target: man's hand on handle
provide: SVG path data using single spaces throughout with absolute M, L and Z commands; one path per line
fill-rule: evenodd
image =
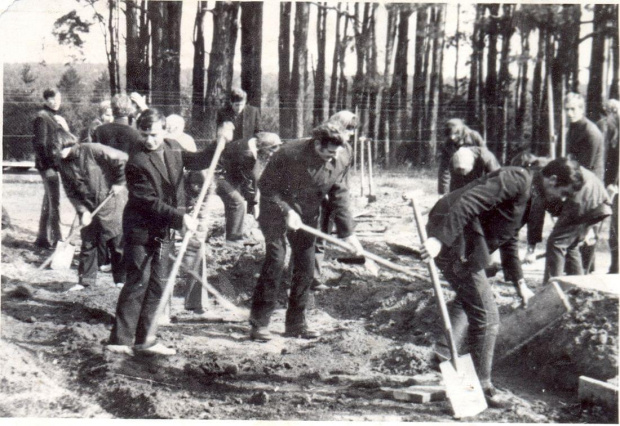
M 354 248 L 356 252 L 356 256 L 363 256 L 364 250 L 359 240 L 355 234 L 353 234 L 348 237 L 344 238 L 343 237 L 343 241 L 347 243 L 353 248 Z
M 81 218 L 80 216 L 81 225 L 85 227 L 90 225 L 92 222 L 92 216 L 90 212 L 88 211 L 86 211 L 82 213 Z
M 187 214 L 186 213 L 183 217 L 183 234 L 184 234 L 188 231 L 196 232 L 198 225 L 198 220 Z
M 301 217 L 292 209 L 288 211 L 286 219 L 286 224 L 289 229 L 293 230 L 297 230 L 301 227 L 302 223 L 303 223 Z
M 441 241 L 434 237 L 429 237 L 423 244 L 420 249 L 422 260 L 428 262 L 432 259 L 438 256 L 441 250 L 443 245 Z

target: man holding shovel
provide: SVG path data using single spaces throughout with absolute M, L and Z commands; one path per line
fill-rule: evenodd
M 562 158 L 552 161 L 542 171 L 537 173 L 518 167 L 504 167 L 477 180 L 469 185 L 448 194 L 438 201 L 429 214 L 429 220 L 426 228 L 429 236 L 422 248 L 423 258 L 432 257 L 448 282 L 456 293 L 450 316 L 457 348 L 461 348 L 468 336 L 474 364 L 489 406 L 494 407 L 506 407 L 511 403 L 492 385 L 491 376 L 495 344 L 499 328 L 499 315 L 498 308 L 484 270 L 489 261 L 489 254 L 509 242 L 527 220 L 533 192 L 546 198 L 558 196 L 569 197 L 583 186 L 583 177 L 578 165 L 573 161 Z
M 147 109 L 140 114 L 137 125 L 142 137 L 141 146 L 132 151 L 126 166 L 126 176 L 129 193 L 129 199 L 123 215 L 123 227 L 125 239 L 125 262 L 127 274 L 127 281 L 119 296 L 114 324 L 107 349 L 112 352 L 132 355 L 134 351 L 147 355 L 174 355 L 176 351 L 156 342 L 156 312 L 164 290 L 169 269 L 169 254 L 173 247 L 175 230 L 196 229 L 197 220 L 185 213 L 185 192 L 183 182 L 183 167 L 193 170 L 200 170 L 208 167 L 213 155 L 212 147 L 196 153 L 184 151 L 177 141 L 165 138 L 164 117 L 157 109 Z M 152 326 L 154 331 L 149 333 Z
M 349 193 L 346 183 L 347 174 L 351 161 L 351 146 L 345 143 L 345 136 L 340 126 L 328 123 L 315 127 L 311 138 L 285 144 L 272 158 L 263 172 L 258 185 L 261 192 L 259 224 L 264 235 L 266 248 L 265 261 L 254 292 L 250 318 L 251 330 L 250 339 L 268 342 L 272 336 L 268 329 L 269 322 L 276 305 L 279 284 L 282 276 L 287 238 L 292 248 L 293 276 L 285 323 L 285 336 L 310 339 L 318 337 L 319 333 L 308 326 L 305 315 L 306 306 L 314 274 L 315 237 L 298 229 L 302 223 L 317 228 L 321 205 L 325 196 L 329 195 L 330 208 L 340 237 L 361 251 L 361 245 L 353 232 L 353 222 L 349 207 Z
M 114 281 L 117 287 L 121 287 L 125 281 L 125 272 L 122 260 L 123 252 L 122 214 L 127 200 L 127 191 L 125 185 L 125 166 L 128 156 L 123 152 L 98 143 L 77 144 L 77 139 L 66 131 L 58 130 L 58 138 L 62 145 L 62 149 L 60 153 L 59 170 L 67 196 L 74 206 L 80 218 L 82 243 L 79 259 L 79 284 L 70 290 L 79 290 L 96 284 L 98 265 L 98 245 L 101 243 L 109 249 Z M 99 205 L 103 205 L 95 217 L 91 214 Z M 107 199 L 112 194 L 112 199 Z

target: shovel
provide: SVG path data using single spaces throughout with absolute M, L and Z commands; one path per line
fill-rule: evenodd
M 80 228 L 75 226 L 79 221 L 78 215 L 76 215 L 70 230 L 69 234 L 65 240 L 58 243 L 54 252 L 39 268 L 40 271 L 49 265 L 52 270 L 65 270 L 70 269 L 75 251 L 75 247 L 71 242 L 71 241 L 76 233 Z M 110 199 L 114 197 L 114 193 L 110 193 L 95 209 L 91 214 L 91 217 L 95 217 Z
M 431 259 L 427 262 L 437 302 L 440 308 L 445 334 L 450 347 L 451 355 L 451 360 L 443 361 L 440 365 L 447 396 L 450 402 L 454 413 L 454 417 L 459 418 L 473 416 L 478 414 L 487 408 L 487 403 L 470 354 L 459 356 L 457 350 L 451 324 L 446 305 L 440 285 L 437 269 L 434 261 Z M 415 200 L 410 198 L 421 243 L 424 244 L 427 238 Z

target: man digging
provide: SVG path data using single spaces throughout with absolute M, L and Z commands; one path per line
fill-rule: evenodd
M 349 193 L 346 183 L 348 170 L 352 159 L 351 148 L 345 141 L 345 137 L 340 126 L 328 123 L 314 128 L 311 138 L 285 144 L 272 158 L 259 180 L 260 200 L 260 214 L 258 221 L 265 238 L 265 260 L 254 291 L 250 319 L 251 328 L 250 339 L 267 342 L 272 336 L 268 329 L 270 318 L 276 306 L 279 285 L 283 271 L 287 238 L 292 248 L 293 276 L 285 322 L 285 336 L 309 339 L 318 337 L 319 333 L 307 324 L 305 315 L 306 307 L 314 273 L 315 237 L 298 229 L 302 223 L 317 228 L 322 203 L 327 194 L 339 236 L 358 250 L 362 250 L 361 244 L 353 233 L 353 221 L 349 206 Z

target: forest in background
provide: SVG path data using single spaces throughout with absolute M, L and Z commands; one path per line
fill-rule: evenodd
M 94 16 L 88 21 L 74 11 L 58 17 L 53 34 L 59 42 L 81 48 L 83 34 L 96 24 L 106 32 L 106 66 L 73 63 L 62 66 L 39 64 L 6 64 L 4 72 L 4 159 L 28 145 L 32 115 L 40 103 L 40 93 L 45 86 L 58 86 L 65 95 L 63 113 L 76 133 L 93 119 L 98 101 L 120 91 L 137 91 L 147 96 L 150 104 L 170 113 L 180 113 L 188 119 L 188 131 L 201 141 L 212 139 L 215 129 L 215 113 L 224 103 L 233 82 L 247 91 L 249 103 L 261 107 L 265 129 L 278 132 L 284 140 L 306 136 L 311 128 L 339 109 L 357 110 L 363 122 L 363 133 L 374 141 L 375 157 L 385 166 L 400 162 L 431 167 L 436 159 L 437 145 L 443 138 L 443 121 L 457 116 L 484 135 L 489 146 L 502 162 L 526 148 L 540 155 L 549 155 L 554 146 L 560 155 L 565 124 L 560 102 L 565 93 L 578 90 L 587 98 L 587 117 L 598 121 L 605 98 L 618 98 L 618 5 L 606 4 L 582 5 L 460 4 L 457 19 L 446 23 L 446 3 L 371 3 L 281 2 L 279 8 L 278 74 L 274 77 L 262 74 L 263 2 L 198 2 L 195 10 L 182 2 L 135 0 L 75 0 L 92 6 Z M 193 69 L 180 72 L 180 21 L 183 13 L 195 14 Z M 589 44 L 588 79 L 580 82 L 579 46 Z M 333 56 L 327 57 L 327 26 L 336 34 L 331 39 Z M 475 16 L 474 22 L 461 22 L 461 13 L 468 7 Z M 379 8 L 386 8 L 387 23 L 379 25 L 376 18 Z M 355 61 L 355 73 L 345 74 L 345 61 Z M 309 22 L 315 23 L 316 39 L 309 39 Z M 240 46 L 240 70 L 235 70 L 237 42 Z M 457 69 L 468 68 L 467 77 L 457 78 Z M 124 68 L 120 64 L 121 52 L 129 58 Z M 455 70 L 451 78 L 444 70 L 453 64 Z M 316 55 L 308 55 L 310 43 L 316 48 Z M 383 34 L 384 46 L 377 43 L 379 31 Z M 207 32 L 212 33 L 210 46 L 206 46 Z

